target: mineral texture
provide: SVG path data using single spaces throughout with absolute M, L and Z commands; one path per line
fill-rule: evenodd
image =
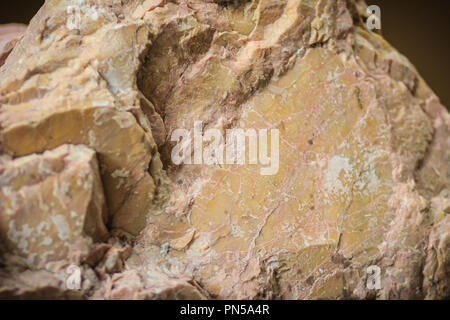
M 26 30 L 26 26 L 18 24 L 11 24 L 7 25 L 0 26 L 0 66 L 3 65 L 6 59 L 11 52 L 17 42 Z
M 366 28 L 366 6 L 362 0 L 255 0 L 251 1 L 163 0 L 47 0 L 0 70 L 0 298 L 205 299 L 340 299 L 439 299 L 450 298 L 450 116 L 410 62 L 380 36 Z M 230 128 L 278 129 L 279 135 L 279 168 L 274 175 L 261 175 L 258 164 L 174 164 L 171 154 L 175 144 L 170 137 L 179 129 L 191 130 L 201 120 L 203 130 L 216 129 L 223 133 Z M 369 270 L 378 270 L 379 286 L 368 285 L 371 279 Z

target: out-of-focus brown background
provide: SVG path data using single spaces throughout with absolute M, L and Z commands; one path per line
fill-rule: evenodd
M 448 110 L 450 110 L 450 0 L 366 0 L 367 4 L 379 5 L 381 12 L 382 34 L 391 44 L 407 57 L 416 67 L 422 76 L 439 97 Z
M 431 87 L 438 95 L 446 106 L 450 109 L 450 0 L 365 0 L 368 5 L 377 4 L 381 9 L 381 16 L 383 35 L 391 44 L 408 57 Z M 8 1 L 2 0 L 0 4 L 0 24 L 12 22 L 18 22 L 27 23 L 45 1 L 41 0 L 18 0 Z

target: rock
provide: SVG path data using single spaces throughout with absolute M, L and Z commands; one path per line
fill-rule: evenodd
M 18 275 L 13 273 L 13 275 L 0 271 L 0 299 L 25 299 L 42 300 L 55 299 L 60 300 L 67 299 L 78 300 L 82 298 L 78 291 L 67 291 L 64 287 L 64 279 L 57 277 L 54 273 L 43 270 L 39 270 L 37 271 L 26 271 Z
M 6 59 L 9 55 L 17 42 L 22 36 L 26 30 L 26 26 L 19 24 L 9 24 L 7 25 L 0 25 L 0 67 L 3 65 Z
M 31 155 L 4 162 L 0 167 L 0 200 L 2 204 L 0 211 L 0 236 L 6 252 L 15 254 L 23 258 L 27 266 L 32 269 L 48 267 L 49 263 L 65 260 L 80 246 L 82 242 L 103 241 L 108 238 L 108 232 L 105 226 L 107 219 L 105 203 L 95 152 L 84 146 L 75 146 L 65 145 L 56 149 L 47 151 L 41 155 Z
M 100 245 L 87 249 L 80 262 L 98 270 L 99 280 L 85 294 L 87 298 L 123 299 L 136 298 L 335 299 L 339 298 L 420 299 L 441 299 L 450 297 L 448 230 L 448 204 L 450 184 L 450 116 L 408 60 L 377 34 L 367 30 L 362 18 L 366 7 L 363 1 L 301 0 L 210 1 L 202 0 L 158 1 L 82 1 L 75 20 L 66 7 L 76 1 L 47 2 L 32 21 L 29 28 L 0 71 L 0 147 L 5 165 L 42 157 L 37 154 L 68 144 L 85 145 L 96 152 L 107 209 L 106 220 L 114 239 L 133 246 L 133 252 Z M 258 165 L 176 165 L 170 155 L 173 150 L 172 134 L 179 129 L 191 130 L 201 120 L 203 130 L 218 129 L 221 133 L 231 128 L 279 129 L 279 169 L 272 175 L 262 175 Z M 377 291 L 367 286 L 369 267 L 379 267 L 381 286 Z M 40 207 L 37 220 L 56 216 L 53 211 Z M 34 202 L 32 195 L 23 195 L 26 204 Z M 64 239 L 54 246 L 71 247 Z M 2 212 L 0 219 L 17 220 Z M 97 229 L 92 236 L 104 234 Z
M 139 273 L 134 270 L 130 270 L 113 276 L 111 280 L 110 290 L 106 290 L 104 297 L 115 300 L 155 300 L 159 299 L 170 300 L 201 300 L 206 298 L 194 282 L 194 284 L 189 283 L 188 279 L 172 279 L 160 273 L 149 274 L 144 284 Z
M 104 267 L 106 272 L 109 273 L 113 273 L 120 272 L 123 268 L 125 259 L 126 260 L 130 256 L 131 252 L 131 247 L 127 246 L 127 247 L 118 249 L 120 248 L 113 247 L 109 249 L 104 258 L 103 267 Z

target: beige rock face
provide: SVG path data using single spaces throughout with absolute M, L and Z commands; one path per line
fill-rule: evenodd
M 108 239 L 108 232 L 105 226 L 107 216 L 102 185 L 98 171 L 98 165 L 94 151 L 83 146 L 72 146 L 64 145 L 54 150 L 48 151 L 41 155 L 32 155 L 4 162 L 0 167 L 1 176 L 0 185 L 0 200 L 2 204 L 0 220 L 0 234 L 6 250 L 25 259 L 28 268 L 44 268 L 48 263 L 63 260 L 68 256 L 69 252 L 82 242 L 84 237 L 89 237 L 96 242 Z
M 9 24 L 0 26 L 0 66 L 3 65 L 6 59 L 11 52 L 17 42 L 22 36 L 26 30 L 26 26 L 18 24 Z
M 0 150 L 2 154 L 0 227 L 3 250 L 0 296 L 25 297 L 39 294 L 48 283 L 55 298 L 79 297 L 64 287 L 64 267 L 72 263 L 81 267 L 84 280 L 79 296 L 86 298 L 127 299 L 275 298 L 294 299 L 350 298 L 409 299 L 437 299 L 450 297 L 449 205 L 450 185 L 450 116 L 411 64 L 377 34 L 367 30 L 364 23 L 365 4 L 361 1 L 325 0 L 263 0 L 227 2 L 196 0 L 164 1 L 83 1 L 76 13 L 66 9 L 77 1 L 49 1 L 38 13 L 0 71 Z M 192 130 L 195 121 L 202 121 L 204 129 L 254 128 L 280 130 L 280 165 L 277 174 L 262 176 L 258 165 L 175 165 L 171 160 L 171 133 L 180 128 Z M 380 267 L 381 289 L 373 290 L 366 286 L 368 266 Z M 34 241 L 28 235 L 45 222 L 49 227 Z M 36 266 L 53 272 L 51 276 L 35 277 Z

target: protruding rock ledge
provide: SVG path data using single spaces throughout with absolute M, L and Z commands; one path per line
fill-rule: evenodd
M 200 0 L 134 1 L 85 0 L 80 7 L 80 25 L 69 29 L 67 5 L 76 1 L 47 1 L 0 71 L 0 150 L 11 173 L 16 162 L 38 163 L 63 144 L 82 144 L 96 151 L 107 209 L 107 220 L 114 236 L 134 246 L 132 253 L 127 246 L 95 245 L 84 256 L 84 277 L 97 285 L 85 293 L 89 298 L 184 298 L 188 297 L 317 299 L 330 298 L 445 298 L 450 296 L 447 202 L 450 186 L 450 116 L 408 60 L 391 47 L 379 34 L 368 31 L 363 21 L 364 1 L 339 0 L 221 1 Z M 273 176 L 260 176 L 255 166 L 175 166 L 170 160 L 170 135 L 178 128 L 190 129 L 197 119 L 207 128 L 277 128 L 280 132 L 280 170 Z M 45 239 L 35 243 L 29 239 L 30 227 L 20 216 L 30 214 L 28 206 L 34 204 L 40 213 L 30 219 L 34 226 L 49 219 L 61 226 L 70 213 L 57 213 L 50 204 L 64 198 L 67 189 L 89 194 L 72 180 L 77 175 L 68 167 L 56 174 L 25 187 L 19 178 L 19 190 L 13 194 L 15 179 L 5 182 L 2 238 L 10 251 L 26 260 L 28 269 L 39 265 L 30 248 L 42 252 L 40 245 L 51 242 Z M 378 291 L 367 288 L 367 267 L 375 265 L 381 269 L 382 288 Z M 78 245 L 58 236 L 56 228 L 51 237 L 60 252 L 78 251 Z M 106 219 L 101 210 L 94 215 L 101 229 Z M 101 203 L 95 196 L 75 204 Z M 60 284 L 46 277 L 42 280 L 62 290 Z M 20 288 L 20 275 L 7 285 Z M 57 189 L 46 182 L 53 179 L 59 182 Z M 34 286 L 15 291 L 29 294 Z M 8 192 L 23 202 L 14 204 Z M 46 283 L 35 286 L 37 294 Z M 20 191 L 34 187 L 32 194 Z M 75 234 L 86 231 L 78 225 Z
M 12 160 L 5 160 L 0 163 L 0 200 L 2 204 L 0 208 L 0 239 L 4 246 L 3 251 L 21 257 L 29 268 L 50 268 L 52 263 L 57 263 L 63 260 L 70 260 L 71 255 L 77 255 L 76 251 L 89 247 L 91 243 L 106 240 L 109 236 L 106 228 L 107 218 L 105 200 L 95 152 L 91 149 L 84 146 L 65 145 L 38 155 L 32 155 Z

